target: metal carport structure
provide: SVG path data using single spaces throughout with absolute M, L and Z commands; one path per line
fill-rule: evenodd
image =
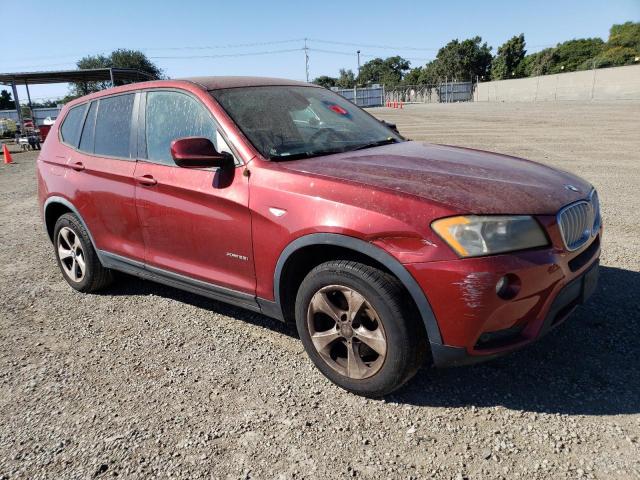
M 8 73 L 0 73 L 0 85 L 11 85 L 13 95 L 19 120 L 20 125 L 24 130 L 24 126 L 17 89 L 17 85 L 24 85 L 26 89 L 29 107 L 31 108 L 31 101 L 29 89 L 29 85 L 61 83 L 81 83 L 88 82 L 109 81 L 113 86 L 117 83 L 127 83 L 157 79 L 154 76 L 136 69 L 122 68 L 98 68 L 96 69 L 83 69 L 52 71 Z

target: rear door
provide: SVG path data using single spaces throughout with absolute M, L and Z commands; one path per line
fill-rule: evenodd
M 138 158 L 135 174 L 138 183 L 136 188 L 137 210 L 142 226 L 146 248 L 146 265 L 245 293 L 255 294 L 255 280 L 251 238 L 251 222 L 248 206 L 248 178 L 244 176 L 239 161 L 222 184 L 215 181 L 220 172 L 216 169 L 190 169 L 177 167 L 170 154 L 170 143 L 177 138 L 194 136 L 210 138 L 218 151 L 227 151 L 233 154 L 209 110 L 192 94 L 178 90 L 151 90 L 144 93 L 140 104 Z
M 91 102 L 86 111 L 77 148 L 69 151 L 67 163 L 69 180 L 77 189 L 74 200 L 75 205 L 83 216 L 94 238 L 97 248 L 103 251 L 140 261 L 144 261 L 144 243 L 135 205 L 135 185 L 133 176 L 135 169 L 135 156 L 133 149 L 135 145 L 134 117 L 140 95 L 133 92 L 98 99 Z

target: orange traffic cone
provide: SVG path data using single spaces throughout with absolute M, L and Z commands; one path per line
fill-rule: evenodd
M 11 164 L 13 161 L 10 153 L 6 145 L 7 144 L 3 144 L 2 149 L 4 156 L 4 163 L 7 164 Z

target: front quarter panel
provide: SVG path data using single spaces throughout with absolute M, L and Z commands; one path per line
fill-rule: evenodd
M 416 198 L 399 193 L 384 191 L 347 182 L 339 182 L 310 174 L 293 173 L 276 163 L 260 161 L 251 170 L 251 185 L 250 204 L 254 243 L 254 253 L 257 281 L 257 296 L 273 301 L 274 295 L 273 274 L 278 258 L 285 247 L 297 238 L 314 233 L 334 233 L 357 238 L 369 242 L 386 251 L 402 263 L 423 262 L 456 258 L 454 254 L 432 231 L 429 226 L 432 219 L 450 213 Z

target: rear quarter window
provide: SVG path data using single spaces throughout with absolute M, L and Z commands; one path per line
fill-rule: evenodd
M 95 126 L 97 109 L 98 101 L 93 101 L 90 105 L 84 124 L 80 141 L 79 149 L 84 152 L 93 153 L 94 147 Z
M 74 147 L 77 147 L 80 134 L 81 125 L 87 105 L 85 104 L 71 108 L 64 119 L 60 129 L 60 134 L 63 142 Z

